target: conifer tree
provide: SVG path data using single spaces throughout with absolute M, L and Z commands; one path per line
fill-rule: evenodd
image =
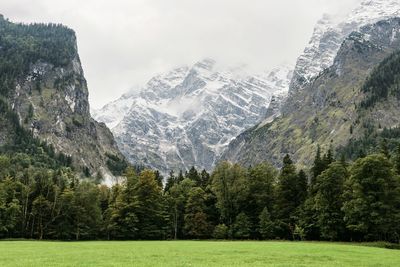
M 185 206 L 185 212 L 184 219 L 185 225 L 184 227 L 186 236 L 190 238 L 199 238 L 199 239 L 207 237 L 210 233 L 210 226 L 208 222 L 207 214 L 205 212 L 205 192 L 199 187 L 194 187 L 189 191 L 188 198 L 187 202 Z
M 398 177 L 394 175 L 392 164 L 386 156 L 382 154 L 370 155 L 362 159 L 357 160 L 352 167 L 350 172 L 350 176 L 346 183 L 344 196 L 345 198 L 343 209 L 345 215 L 344 219 L 347 227 L 352 233 L 353 239 L 370 241 L 379 240 L 384 240 L 388 241 L 397 235 L 399 228 L 398 224 L 400 201 L 399 181 Z
M 325 167 L 325 166 L 324 162 L 322 158 L 320 145 L 318 145 L 316 154 L 313 165 L 311 170 L 312 172 L 311 186 L 312 185 L 313 185 L 317 177 L 324 171 Z
M 345 228 L 343 220 L 344 215 L 342 211 L 343 201 L 343 191 L 344 183 L 348 176 L 348 173 L 345 167 L 340 162 L 335 162 L 317 178 L 316 185 L 315 206 L 317 217 L 318 228 L 320 229 L 321 237 L 326 240 L 337 240 L 343 236 Z
M 304 170 L 300 170 L 297 177 L 297 194 L 296 199 L 297 203 L 296 204 L 297 206 L 301 206 L 303 204 L 307 197 L 308 183 L 308 179 L 306 174 Z
M 174 172 L 175 171 L 171 170 L 168 177 L 164 188 L 164 192 L 169 192 L 169 191 L 172 187 L 173 186 L 177 183 L 177 177 L 175 177 Z
M 203 169 L 200 175 L 201 178 L 200 187 L 203 188 L 204 191 L 209 184 L 210 182 L 210 175 L 207 171 Z
M 382 140 L 380 146 L 380 152 L 389 159 L 390 159 L 390 153 L 387 139 L 386 138 Z
M 296 169 L 289 155 L 286 155 L 283 160 L 283 166 L 281 170 L 278 180 L 276 196 L 276 215 L 282 224 L 284 237 L 289 238 L 292 236 L 295 225 L 298 220 L 299 207 L 303 204 L 299 196 L 301 196 L 303 192 L 300 191 L 298 184 L 298 174 L 296 173 Z
M 17 225 L 19 217 L 21 214 L 21 207 L 20 202 L 16 196 L 17 190 L 17 184 L 12 181 L 9 176 L 2 181 L 0 179 L 0 237 L 4 237 L 8 238 L 12 237 L 12 234 Z
M 162 189 L 157 182 L 155 173 L 149 170 L 145 170 L 139 175 L 139 179 L 134 188 L 134 192 L 137 202 L 137 207 L 135 211 L 138 220 L 137 227 L 141 230 L 137 232 L 140 239 L 162 239 L 166 236 L 167 224 L 167 219 L 166 204 L 162 196 Z
M 259 216 L 265 207 L 269 210 L 273 210 L 274 200 L 274 187 L 278 173 L 278 172 L 271 164 L 263 163 L 249 168 L 248 173 L 248 185 L 249 191 L 248 198 L 246 202 L 246 211 L 252 224 L 254 227 L 252 230 L 252 237 L 257 237 L 257 227 L 259 220 Z
M 162 189 L 163 187 L 163 182 L 164 178 L 157 169 L 155 172 L 155 174 L 156 180 L 158 184 Z
M 260 214 L 259 215 L 259 221 L 258 230 L 260 234 L 263 239 L 270 239 L 274 238 L 274 224 L 272 220 L 269 212 L 267 208 L 264 208 Z
M 182 182 L 174 184 L 167 193 L 166 198 L 168 202 L 169 206 L 169 214 L 170 219 L 172 232 L 172 236 L 174 239 L 183 238 L 184 236 L 183 230 L 184 226 L 184 214 L 185 208 L 190 190 L 195 186 L 194 182 L 188 179 L 184 179 Z
M 184 171 L 180 170 L 177 178 L 177 183 L 178 183 L 182 182 L 185 178 L 184 174 L 183 176 L 183 172 Z
M 233 235 L 233 237 L 240 239 L 246 239 L 250 237 L 251 229 L 250 222 L 248 216 L 243 212 L 242 212 L 238 214 L 232 227 Z
M 212 183 L 211 188 L 217 199 L 216 205 L 221 214 L 222 220 L 229 228 L 232 225 L 237 215 L 240 211 L 244 204 L 248 196 L 248 186 L 246 176 L 246 171 L 241 167 L 237 164 L 233 165 L 227 162 L 221 162 L 215 169 L 212 175 Z
M 394 162 L 395 170 L 398 175 L 400 175 L 400 143 L 397 148 L 396 153 L 394 158 Z
M 198 172 L 194 166 L 192 166 L 189 170 L 189 172 L 187 172 L 186 177 L 187 178 L 195 182 L 195 185 L 199 187 L 201 186 L 201 177 Z
M 326 154 L 324 154 L 323 159 L 323 164 L 324 170 L 328 168 L 331 163 L 334 162 L 333 149 L 331 144 Z

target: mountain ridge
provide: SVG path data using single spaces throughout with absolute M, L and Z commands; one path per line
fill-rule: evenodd
M 19 24 L 13 23 L 3 18 L 0 22 L 0 51 L 1 67 L 0 76 L 1 97 L 7 104 L 11 112 L 17 115 L 19 125 L 30 132 L 33 136 L 45 142 L 53 147 L 55 152 L 59 152 L 71 157 L 73 166 L 81 173 L 87 176 L 106 178 L 107 182 L 114 177 L 113 170 L 109 168 L 116 160 L 124 161 L 124 157 L 119 151 L 111 133 L 105 125 L 92 119 L 89 111 L 88 90 L 77 48 L 75 32 L 67 27 L 57 24 Z M 1 135 L 12 142 L 13 137 L 3 131 Z M 8 144 L 4 141 L 3 146 Z M 9 64 L 10 59 L 13 63 Z
M 331 146 L 339 149 L 360 138 L 372 127 L 375 131 L 379 132 L 379 127 L 393 128 L 393 124 L 398 125 L 399 121 L 395 119 L 399 111 L 393 105 L 385 107 L 382 103 L 379 108 L 392 115 L 391 119 L 387 116 L 372 115 L 379 112 L 372 108 L 366 115 L 362 116 L 358 108 L 366 95 L 361 89 L 369 74 L 377 65 L 399 47 L 400 18 L 393 18 L 362 27 L 359 32 L 353 32 L 342 44 L 332 66 L 324 71 L 300 91 L 295 94 L 290 94 L 282 109 L 282 116 L 261 127 L 255 127 L 245 132 L 232 142 L 223 159 L 248 165 L 252 165 L 262 161 L 269 161 L 280 167 L 281 158 L 286 154 L 291 154 L 300 166 L 309 164 L 319 144 L 325 149 Z M 393 38 L 393 32 L 397 32 Z
M 263 76 L 249 75 L 239 69 L 219 69 L 215 67 L 216 62 L 210 58 L 196 63 L 190 67 L 180 67 L 164 74 L 158 75 L 151 79 L 143 89 L 137 93 L 126 94 L 119 99 L 104 106 L 102 110 L 93 112 L 95 118 L 108 124 L 113 132 L 121 149 L 131 162 L 137 162 L 160 170 L 165 173 L 171 170 L 188 169 L 192 166 L 202 169 L 210 170 L 213 166 L 231 139 L 244 130 L 264 118 L 267 114 L 269 103 L 280 101 L 285 98 L 291 73 L 290 68 L 275 69 Z M 142 153 L 140 157 L 136 155 Z
M 400 16 L 400 1 L 396 0 L 364 0 L 357 7 L 347 14 L 342 14 L 343 18 L 336 21 L 334 16 L 325 14 L 317 23 L 309 43 L 306 47 L 304 51 L 299 57 L 296 64 L 293 77 L 290 84 L 290 91 L 295 93 L 310 82 L 321 72 L 332 65 L 335 57 L 342 43 L 351 32 L 359 30 L 363 26 L 377 22 L 377 21 Z

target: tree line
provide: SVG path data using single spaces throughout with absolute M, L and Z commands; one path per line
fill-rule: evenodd
M 102 239 L 106 240 L 191 239 L 259 239 L 354 241 L 381 241 L 400 242 L 400 147 L 392 154 L 383 142 L 381 152 L 364 156 L 349 164 L 343 158 L 335 159 L 331 148 L 323 154 L 319 147 L 309 172 L 298 170 L 288 154 L 283 158 L 283 167 L 279 170 L 268 163 L 263 163 L 248 168 L 222 161 L 210 175 L 205 171 L 199 172 L 193 167 L 188 172 L 170 173 L 163 185 L 163 178 L 158 172 L 150 170 L 136 170 L 129 166 L 124 173 L 124 182 L 109 187 L 87 180 L 78 179 L 69 167 L 49 168 L 36 163 L 33 156 L 21 153 L 0 156 L 0 238 L 20 238 L 74 240 Z
M 393 96 L 399 99 L 400 97 L 400 55 L 400 51 L 395 51 L 390 55 L 383 60 L 379 65 L 375 67 L 369 76 L 366 80 L 361 89 L 362 92 L 365 93 L 365 99 L 361 102 L 360 107 L 364 109 L 372 108 L 378 103 L 383 100 L 387 100 L 389 96 Z

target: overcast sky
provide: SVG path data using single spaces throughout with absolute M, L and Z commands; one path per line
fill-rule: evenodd
M 74 29 L 77 34 L 79 51 L 90 93 L 90 102 L 93 108 L 98 108 L 132 88 L 139 88 L 153 75 L 183 64 L 191 64 L 205 57 L 215 58 L 222 65 L 231 65 L 245 63 L 255 70 L 269 69 L 281 64 L 294 63 L 298 55 L 302 52 L 312 33 L 316 21 L 321 18 L 323 13 L 333 14 L 352 8 L 359 0 L 182 0 L 0 0 L 0 12 L 14 22 L 52 22 L 64 24 Z

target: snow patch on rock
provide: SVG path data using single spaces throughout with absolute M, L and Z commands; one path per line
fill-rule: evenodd
M 102 109 L 92 111 L 93 116 L 98 120 L 107 124 L 114 134 L 121 150 L 132 163 L 145 165 L 159 170 L 166 174 L 169 170 L 187 169 L 193 166 L 202 169 L 211 170 L 232 139 L 248 128 L 252 127 L 265 118 L 267 110 L 272 99 L 282 99 L 286 97 L 292 72 L 291 66 L 284 66 L 256 75 L 249 75 L 243 67 L 235 68 L 219 69 L 213 59 L 205 59 L 189 67 L 185 66 L 177 68 L 166 73 L 155 76 L 137 93 L 129 93 L 106 105 Z
M 305 49 L 302 55 L 298 58 L 293 77 L 290 86 L 290 92 L 294 93 L 309 83 L 322 71 L 332 65 L 335 57 L 342 43 L 349 34 L 354 31 L 358 31 L 362 26 L 393 17 L 400 17 L 400 0 L 363 0 L 361 4 L 349 13 L 343 16 L 343 19 L 337 19 L 338 16 L 330 15 L 325 15 L 317 23 L 309 43 Z M 393 38 L 396 38 L 396 33 L 394 33 Z

